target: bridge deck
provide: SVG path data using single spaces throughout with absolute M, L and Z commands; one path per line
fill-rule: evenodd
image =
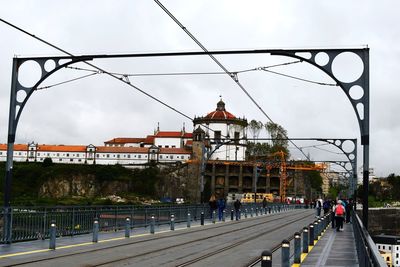
M 356 248 L 355 244 L 352 224 L 344 224 L 343 231 L 339 232 L 329 227 L 325 233 L 322 237 L 307 256 L 301 264 L 302 267 L 321 266 L 348 266 L 352 267 L 355 266 L 359 266 L 358 261 Z

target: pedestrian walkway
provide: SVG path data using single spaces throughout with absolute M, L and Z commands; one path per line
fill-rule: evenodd
M 355 266 L 359 266 L 358 261 L 356 248 L 352 224 L 345 224 L 342 231 L 338 232 L 330 227 L 327 229 L 325 233 L 322 237 L 312 249 L 301 264 L 302 267 L 321 266 L 342 266 L 340 267 L 347 266 L 351 267 Z

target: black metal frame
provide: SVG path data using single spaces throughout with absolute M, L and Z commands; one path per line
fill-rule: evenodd
M 356 114 L 360 129 L 361 135 L 361 143 L 363 147 L 363 183 L 364 187 L 363 202 L 363 220 L 366 228 L 368 224 L 368 193 L 369 147 L 369 48 L 350 48 L 346 49 L 270 49 L 248 50 L 224 51 L 192 52 L 150 53 L 126 54 L 73 56 L 47 57 L 15 58 L 13 60 L 11 92 L 10 97 L 9 123 L 8 128 L 7 153 L 6 174 L 4 186 L 4 206 L 5 212 L 4 229 L 7 240 L 11 240 L 11 214 L 10 209 L 12 173 L 13 165 L 13 151 L 17 126 L 24 107 L 32 94 L 43 81 L 52 74 L 64 67 L 75 63 L 104 58 L 150 57 L 181 56 L 218 55 L 239 54 L 266 54 L 290 57 L 298 59 L 308 63 L 321 70 L 334 80 L 342 89 L 351 103 Z M 360 77 L 355 81 L 348 83 L 341 81 L 334 74 L 332 68 L 332 64 L 336 57 L 345 52 L 349 52 L 359 56 L 363 63 L 364 69 Z M 41 77 L 35 85 L 31 87 L 25 87 L 20 84 L 18 80 L 19 67 L 26 61 L 33 61 L 39 64 L 42 70 Z M 360 86 L 363 91 L 363 96 L 357 100 L 350 95 L 350 89 L 354 86 Z M 319 65 L 316 58 L 320 54 L 326 55 L 329 59 L 325 65 Z M 51 59 L 56 65 L 55 69 L 46 72 L 45 63 Z M 17 95 L 23 91 L 26 95 L 22 101 L 17 99 Z M 60 61 L 64 59 L 71 61 L 62 65 Z M 356 107 L 361 105 L 363 107 L 362 112 Z

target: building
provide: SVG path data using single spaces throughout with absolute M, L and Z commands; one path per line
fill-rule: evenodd
M 194 129 L 201 128 L 205 133 L 205 137 L 209 142 L 210 145 L 209 149 L 211 153 L 209 158 L 210 160 L 243 161 L 245 160 L 245 155 L 247 143 L 246 137 L 248 123 L 245 118 L 238 118 L 226 110 L 225 104 L 221 99 L 217 104 L 216 110 L 208 113 L 206 116 L 200 117 L 195 117 L 193 121 Z
M 377 247 L 381 254 L 384 258 L 388 265 L 388 266 L 399 267 L 400 265 L 400 236 L 384 235 L 378 235 L 372 237 Z

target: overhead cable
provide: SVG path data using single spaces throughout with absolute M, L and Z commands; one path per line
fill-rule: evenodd
M 208 54 L 211 59 L 227 74 L 232 78 L 232 79 L 258 108 L 270 122 L 274 123 L 274 122 L 268 115 L 255 100 L 235 76 L 232 76 L 232 72 L 228 71 L 228 69 L 223 66 L 212 54 Z M 184 32 L 205 52 L 209 52 L 190 32 L 165 6 L 163 6 L 159 0 L 154 0 L 158 5 L 171 19 L 175 21 L 175 23 L 179 25 Z M 308 159 L 311 159 L 300 149 L 299 149 L 304 156 Z M 293 141 L 290 141 L 296 148 L 297 146 Z

